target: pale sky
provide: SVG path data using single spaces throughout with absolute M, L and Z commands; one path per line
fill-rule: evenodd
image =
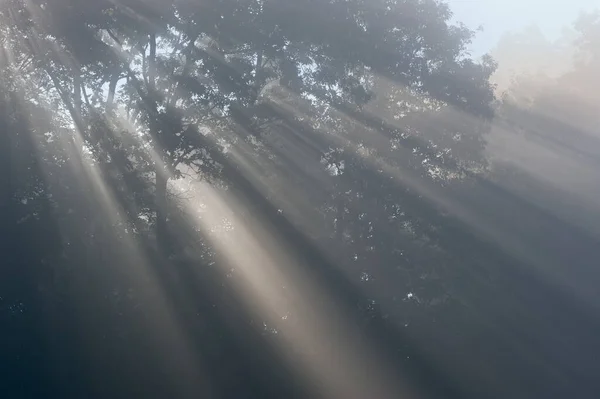
M 600 0 L 446 0 L 454 13 L 454 20 L 463 22 L 472 29 L 483 26 L 484 32 L 479 32 L 471 47 L 472 55 L 477 56 L 484 54 L 493 48 L 503 34 L 508 31 L 517 31 L 531 24 L 537 24 L 550 40 L 560 36 L 562 28 L 571 24 L 583 10 L 588 11 L 595 9 L 600 9 Z

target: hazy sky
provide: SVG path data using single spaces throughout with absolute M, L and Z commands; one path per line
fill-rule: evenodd
M 490 50 L 497 42 L 500 37 L 507 31 L 519 30 L 535 22 L 549 38 L 555 38 L 559 36 L 563 27 L 572 23 L 582 10 L 590 11 L 596 8 L 600 9 L 600 0 L 445 0 L 449 4 L 454 13 L 454 19 L 463 22 L 472 29 L 476 28 L 480 25 L 484 27 L 484 32 L 479 32 L 476 39 L 472 45 L 472 52 L 474 56 L 480 55 Z

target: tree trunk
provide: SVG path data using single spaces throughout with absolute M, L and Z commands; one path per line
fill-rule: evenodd
M 162 253 L 169 256 L 170 248 L 170 238 L 168 230 L 167 221 L 168 210 L 167 207 L 167 186 L 168 178 L 165 171 L 161 170 L 161 168 L 157 166 L 156 178 L 155 182 L 156 186 L 155 198 L 156 214 L 156 238 L 157 246 Z
M 156 162 L 155 168 L 156 172 L 155 183 L 156 228 L 156 239 L 157 247 L 162 254 L 167 256 L 170 255 L 170 236 L 168 231 L 167 218 L 168 213 L 167 194 L 168 173 L 163 164 L 164 158 L 164 149 L 159 145 L 155 144 L 155 148 L 156 152 L 159 156 L 160 160 Z M 151 34 L 149 40 L 149 46 L 150 48 L 148 60 L 148 89 L 153 108 L 155 109 L 156 105 L 156 34 Z M 160 142 L 158 139 L 159 131 L 158 133 L 157 119 L 151 123 L 151 134 L 155 143 Z
M 148 80 L 149 88 L 153 91 L 155 90 L 156 78 L 156 35 L 151 33 L 150 38 L 150 52 L 148 62 Z M 154 93 L 151 94 L 154 95 Z
M 109 89 L 107 99 L 107 103 L 106 108 L 109 110 L 113 108 L 114 99 L 117 85 L 120 77 L 119 71 L 112 76 L 112 77 L 109 83 Z
M 82 89 L 80 70 L 73 70 L 73 105 L 76 112 L 79 117 L 82 113 L 81 88 Z
M 258 52 L 255 67 L 255 71 L 254 88 L 253 93 L 255 103 L 258 99 L 263 79 L 263 52 L 262 45 Z

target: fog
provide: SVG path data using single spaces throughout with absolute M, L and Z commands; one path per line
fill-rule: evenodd
M 600 12 L 560 13 L 557 5 L 519 2 L 500 12 L 501 1 L 482 11 L 484 2 L 421 0 L 388 1 L 234 0 L 175 1 L 135 0 L 0 1 L 0 372 L 0 398 L 320 398 L 327 399 L 600 397 L 596 363 L 600 350 L 600 273 L 597 256 L 600 238 Z
M 599 43 L 597 27 L 590 23 L 592 14 L 582 14 L 578 19 L 563 27 L 561 36 L 553 40 L 547 39 L 538 26 L 532 25 L 520 31 L 506 33 L 490 52 L 499 65 L 491 80 L 497 85 L 496 91 L 502 102 L 501 107 L 518 107 L 527 114 L 515 114 L 507 111 L 505 120 L 510 124 L 495 127 L 489 136 L 486 150 L 493 164 L 511 167 L 552 188 L 554 194 L 550 197 L 546 194 L 536 195 L 537 190 L 526 190 L 532 201 L 539 203 L 548 203 L 554 213 L 570 215 L 593 230 L 595 224 L 585 215 L 597 214 L 600 183 L 597 171 L 600 152 L 600 135 L 598 131 L 600 104 L 598 93 L 597 65 L 598 57 L 593 50 Z M 534 117 L 525 125 L 520 124 L 520 117 Z

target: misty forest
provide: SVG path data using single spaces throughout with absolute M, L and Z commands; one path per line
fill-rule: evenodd
M 600 12 L 581 13 L 559 40 L 548 40 L 535 26 L 505 36 L 489 54 L 473 57 L 468 48 L 477 32 L 454 20 L 450 5 L 437 0 L 0 0 L 0 398 L 312 398 L 335 399 L 450 398 L 599 398 L 600 389 Z

